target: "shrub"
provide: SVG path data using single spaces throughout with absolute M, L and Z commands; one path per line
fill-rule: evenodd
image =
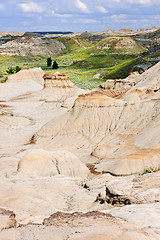
M 15 68 L 15 71 L 16 73 L 20 71 L 21 69 L 22 68 L 17 65 Z
M 150 167 L 151 168 L 146 168 L 143 173 L 144 174 L 155 172 L 159 171 L 160 169 L 160 168 Z
M 58 69 L 59 67 L 57 62 L 55 61 L 54 60 L 52 67 L 52 69 Z
M 14 73 L 14 69 L 11 67 L 10 67 L 5 71 L 9 74 L 13 74 Z
M 52 64 L 52 60 L 51 57 L 48 57 L 47 60 L 47 65 L 49 68 Z
M 21 69 L 21 67 L 17 66 L 15 68 L 11 67 L 10 67 L 5 71 L 9 74 L 13 74 L 19 72 Z

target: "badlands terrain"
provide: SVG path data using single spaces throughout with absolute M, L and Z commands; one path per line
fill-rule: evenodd
M 0 186 L 0 240 L 119 240 L 160 240 L 160 234 L 160 105 L 160 29 L 154 28 L 143 30 L 122 29 L 118 31 L 109 30 L 102 33 L 75 33 L 64 36 L 46 35 L 42 36 L 36 33 L 8 33 L 0 32 Z M 49 56 L 58 62 L 59 67 L 58 71 L 46 65 L 46 60 Z M 14 68 L 18 65 L 22 70 L 14 74 L 9 74 L 7 69 Z
M 69 76 L 70 80 L 74 82 L 79 87 L 85 89 L 92 89 L 99 86 L 100 84 L 108 79 L 122 79 L 127 77 L 130 73 L 130 72 L 137 71 L 141 73 L 159 62 L 160 58 L 160 29 L 155 27 L 148 29 L 142 29 L 136 30 L 126 29 L 122 29 L 118 31 L 108 30 L 106 32 L 96 33 L 92 33 L 86 32 L 82 33 L 62 34 L 47 34 L 11 32 L 0 32 L 0 82 L 5 82 L 9 76 L 7 72 L 7 68 L 14 68 L 18 65 L 22 69 L 27 69 L 37 67 L 41 67 L 46 73 L 52 73 L 53 71 L 52 67 L 47 67 L 46 60 L 49 57 L 57 61 L 61 72 Z
M 159 122 L 160 110 L 159 102 L 160 94 L 160 62 L 140 75 L 135 73 L 122 80 L 111 80 L 101 83 L 100 87 L 91 91 L 81 89 L 72 83 L 66 75 L 61 73 L 47 74 L 40 68 L 24 70 L 10 76 L 6 82 L 0 84 L 0 179 L 1 183 L 0 194 L 0 240 L 20 240 L 77 239 L 110 240 L 114 239 L 128 240 L 158 240 L 160 236 L 160 140 L 159 132 L 160 128 Z

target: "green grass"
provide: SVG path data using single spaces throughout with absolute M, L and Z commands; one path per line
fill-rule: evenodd
M 128 59 L 114 67 L 109 68 L 110 72 L 103 75 L 103 78 L 106 79 L 120 79 L 120 78 L 122 79 L 127 77 L 132 70 L 135 65 L 139 63 L 141 58 L 139 57 L 138 57 L 134 59 Z
M 55 38 L 65 44 L 68 52 L 61 56 L 51 59 L 57 61 L 59 68 L 57 71 L 64 73 L 69 76 L 70 80 L 74 82 L 78 86 L 85 89 L 91 89 L 99 86 L 101 82 L 109 78 L 123 78 L 127 77 L 137 63 L 142 60 L 138 56 L 138 54 L 121 54 L 113 53 L 105 49 L 97 49 L 97 42 L 93 42 L 79 37 L 68 38 L 67 36 L 63 38 Z M 17 56 L 7 57 L 9 56 L 0 56 L 0 82 L 5 82 L 9 75 L 5 71 L 10 67 L 16 67 L 17 65 L 23 69 L 33 68 L 36 67 L 40 67 L 46 72 L 51 73 L 55 72 L 51 67 L 47 67 L 47 56 L 38 55 L 40 56 L 21 57 Z M 96 73 L 102 74 L 104 79 L 95 79 L 94 76 Z M 120 40 L 118 37 L 116 41 Z M 103 39 L 101 42 L 103 43 Z
M 150 59 L 158 57 L 160 57 L 160 52 L 152 55 L 147 56 L 146 59 Z
M 124 53 L 137 54 L 145 52 L 145 50 L 142 46 L 141 44 L 134 40 L 133 40 L 129 37 L 109 37 L 100 41 L 96 46 L 96 48 L 101 48 L 106 47 L 108 48 L 108 52 L 112 53 L 116 53 L 119 54 Z M 126 41 L 127 45 L 122 45 L 122 41 L 123 43 L 125 39 Z M 132 46 L 131 44 L 128 48 L 128 45 L 131 40 L 132 40 Z M 116 47 L 119 42 L 120 44 L 121 47 Z M 121 44 L 120 42 L 121 40 Z
M 86 48 L 93 46 L 94 44 L 93 42 L 87 39 L 86 39 L 79 37 L 59 37 L 55 39 L 63 43 L 66 47 L 69 52 L 72 52 L 79 49 Z
M 0 82 L 5 82 L 7 79 L 9 75 L 6 71 L 7 71 L 7 69 L 11 67 L 14 68 L 18 65 L 20 67 L 23 69 L 25 69 L 37 67 L 41 67 L 46 65 L 46 57 L 44 56 L 38 55 L 40 56 L 31 56 L 27 57 L 15 56 L 0 56 Z
M 99 54 L 101 55 L 96 55 L 90 56 L 84 59 L 85 60 L 78 61 L 72 64 L 72 67 L 78 68 L 95 69 L 110 67 L 111 65 L 115 65 L 116 63 L 116 62 L 113 56 L 108 54 L 109 55 L 103 54 Z

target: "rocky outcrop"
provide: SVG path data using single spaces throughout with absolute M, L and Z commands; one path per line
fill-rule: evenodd
M 54 176 L 60 174 L 73 177 L 80 177 L 85 178 L 89 175 L 89 171 L 87 167 L 73 154 L 69 152 L 64 150 L 56 151 L 47 151 L 40 149 L 35 149 L 30 152 L 19 162 L 17 171 L 18 175 L 18 176 L 35 178 L 36 177 L 45 177 Z
M 61 142 L 61 147 L 64 147 L 70 150 L 78 152 L 85 163 L 89 162 L 85 160 L 88 153 L 97 158 L 95 167 L 98 172 L 109 172 L 115 175 L 128 175 L 132 174 L 143 173 L 146 168 L 153 167 L 157 168 L 160 166 L 160 162 L 156 152 L 159 147 L 159 137 L 158 132 L 159 126 L 158 122 L 159 116 L 159 101 L 155 101 L 155 95 L 158 100 L 159 92 L 157 91 L 153 92 L 148 99 L 136 98 L 132 99 L 132 91 L 140 92 L 140 86 L 146 86 L 142 89 L 150 88 L 155 86 L 158 87 L 159 71 L 159 64 L 158 64 L 138 77 L 137 86 L 133 87 L 118 99 L 113 98 L 99 92 L 92 93 L 81 95 L 77 98 L 71 111 L 67 113 L 62 117 L 52 121 L 46 125 L 37 133 L 36 138 L 38 143 L 41 143 L 41 146 L 50 149 Z M 84 148 L 86 152 L 86 157 L 84 157 Z M 67 138 L 71 139 L 68 144 Z M 154 70 L 155 75 L 152 74 Z
M 44 77 L 44 88 L 40 95 L 39 96 L 47 101 L 52 102 L 56 102 L 54 103 L 59 104 L 62 106 L 66 108 L 70 108 L 72 107 L 75 100 L 80 94 L 88 92 L 85 90 L 83 90 L 77 87 L 74 83 L 69 80 L 69 77 L 64 74 L 62 74 L 58 72 L 57 72 L 53 74 L 44 74 L 43 79 Z
M 158 212 L 158 207 L 154 206 L 153 213 L 151 208 L 147 205 L 149 213 L 148 216 L 145 210 L 145 206 L 143 206 L 142 212 L 136 207 L 130 209 L 130 206 L 127 206 L 124 211 L 124 214 L 122 209 L 114 209 L 113 214 L 117 217 L 115 217 L 110 214 L 97 211 L 85 212 L 87 213 L 77 212 L 69 214 L 64 212 L 58 212 L 43 220 L 43 224 L 36 225 L 30 224 L 22 226 L 16 229 L 11 229 L 5 230 L 0 233 L 1 240 L 9 239 L 7 240 L 19 240 L 23 238 L 23 240 L 37 240 L 35 239 L 44 240 L 51 239 L 53 238 L 59 240 L 65 240 L 66 238 L 70 240 L 108 240 L 113 239 L 117 240 L 119 239 L 124 240 L 128 239 L 133 240 L 141 239 L 139 240 L 158 240 L 159 236 Z M 135 218 L 137 214 L 139 217 Z M 156 216 L 156 219 L 153 217 Z
M 120 53 L 133 53 L 134 51 L 134 55 L 136 53 L 140 53 L 145 51 L 141 45 L 136 41 L 133 38 L 129 37 L 110 37 L 106 38 L 101 41 L 96 45 L 96 49 L 100 49 L 104 50 L 105 49 L 109 51 Z
M 136 86 L 130 85 L 130 89 L 121 83 L 115 84 L 114 89 L 105 83 L 98 89 L 86 92 L 76 87 L 65 75 L 60 73 L 46 74 L 40 69 L 22 71 L 10 78 L 1 88 L 0 119 L 0 205 L 2 209 L 0 213 L 0 239 L 5 240 L 46 240 L 50 239 L 63 240 L 93 239 L 150 240 L 159 240 L 160 225 L 159 221 L 160 197 L 160 139 L 159 134 L 160 128 L 159 124 L 160 120 L 160 92 L 159 87 L 160 64 L 157 65 L 131 80 Z
M 13 36 L 9 34 L 8 34 L 4 36 L 1 36 L 0 39 L 0 45 L 1 45 L 9 41 L 11 41 L 16 39 L 20 36 Z
M 160 171 L 152 172 L 154 169 L 148 169 L 148 172 L 151 171 L 150 173 L 145 173 L 140 175 L 134 176 L 135 175 L 129 176 L 122 176 L 116 177 L 109 174 L 104 174 L 98 175 L 94 179 L 86 180 L 84 186 L 90 193 L 97 193 L 95 201 L 96 202 L 105 208 L 109 205 L 122 206 L 127 205 L 131 205 L 135 204 L 139 205 L 143 203 L 147 204 L 160 203 L 160 188 L 159 190 L 160 182 Z
M 7 229 L 16 227 L 16 221 L 14 212 L 12 211 L 1 208 L 0 209 L 0 231 L 4 230 L 2 229 Z
M 64 45 L 60 42 L 56 40 L 49 38 L 36 37 L 28 36 L 23 36 L 16 39 L 17 40 L 10 41 L 0 46 L 0 55 L 13 56 L 21 56 L 38 55 L 57 56 L 62 54 L 62 52 L 66 49 Z
M 86 218 L 91 219 L 98 219 L 96 220 L 102 219 L 111 220 L 109 219 L 114 219 L 110 214 L 106 214 L 98 211 L 92 211 L 90 212 L 83 213 L 81 212 L 74 212 L 70 214 L 71 213 L 58 212 L 54 214 L 53 214 L 48 218 L 46 218 L 44 219 L 42 224 L 46 226 L 60 226 L 64 224 L 71 225 L 77 226 L 76 225 L 78 220 L 79 221 L 85 221 Z
M 53 74 L 46 74 L 43 76 L 44 80 L 44 86 L 45 88 L 48 87 L 66 88 L 75 88 L 76 90 L 76 86 L 69 80 L 69 77 L 64 74 L 59 74 L 61 73 L 57 72 Z
M 137 72 L 133 72 L 125 79 L 107 79 L 107 81 L 100 84 L 100 88 L 105 89 L 111 89 L 109 90 L 118 89 L 122 89 L 120 90 L 124 89 L 128 90 L 132 87 L 135 86 L 138 81 L 137 78 L 139 75 L 139 73 Z
M 0 84 L 0 100 L 7 99 L 9 99 L 16 96 L 32 92 L 39 91 L 44 87 L 44 81 L 43 77 L 44 73 L 42 69 L 40 68 L 33 68 L 35 69 L 26 70 L 22 70 L 15 74 L 9 76 L 9 77 L 5 84 Z
M 90 38 L 92 35 L 90 32 L 86 31 L 82 33 L 81 33 L 80 37 L 85 38 Z

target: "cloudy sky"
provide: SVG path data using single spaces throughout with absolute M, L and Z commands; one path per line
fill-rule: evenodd
M 113 29 L 117 30 L 121 28 L 130 28 L 134 29 L 143 28 L 149 28 L 153 26 L 160 27 L 160 0 L 30 0 L 0 0 L 0 31 L 68 31 L 81 32 L 87 30 L 92 32 L 97 31 L 105 31 L 108 29 Z

